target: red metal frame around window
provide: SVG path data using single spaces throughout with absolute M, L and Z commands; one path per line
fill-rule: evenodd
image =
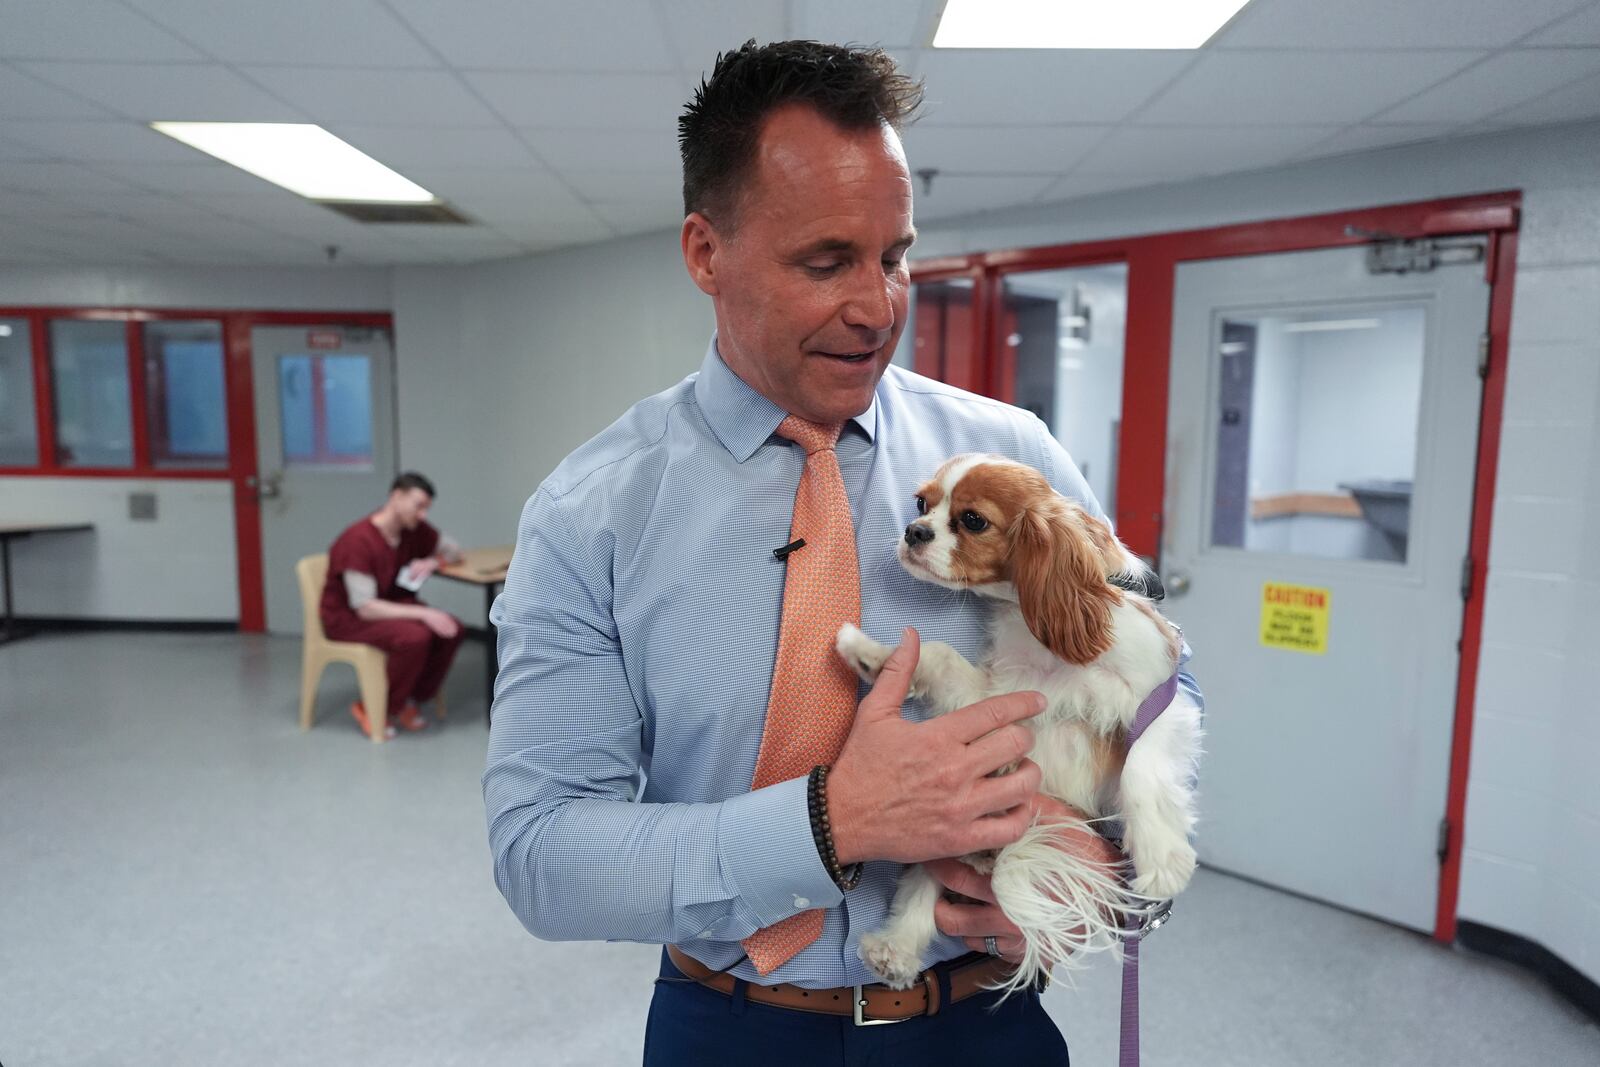
M 241 631 L 262 632 L 265 628 L 260 511 L 254 484 L 258 473 L 251 340 L 251 331 L 255 326 L 364 327 L 392 330 L 392 315 L 387 312 L 325 312 L 29 306 L 0 308 L 0 316 L 26 320 L 30 332 L 39 463 L 32 466 L 0 466 L 0 476 L 131 478 L 143 480 L 226 480 L 232 482 Z M 228 458 L 227 466 L 202 469 L 156 467 L 153 462 L 145 409 L 146 391 L 142 322 L 166 320 L 208 320 L 222 323 L 227 414 Z M 49 362 L 48 323 L 55 319 L 112 320 L 127 323 L 128 378 L 134 441 L 134 464 L 126 468 L 66 467 L 58 463 Z
M 1486 232 L 1491 237 L 1485 271 L 1491 286 L 1489 363 L 1481 410 L 1471 536 L 1474 583 L 1464 613 L 1446 814 L 1452 829 L 1441 871 L 1434 938 L 1447 943 L 1455 940 L 1466 793 L 1503 404 L 1521 193 L 1505 192 L 1168 233 L 929 259 L 912 264 L 914 283 L 972 277 L 976 303 L 971 351 L 942 369 L 918 361 L 919 372 L 937 376 L 957 386 L 1010 401 L 1016 368 L 1007 361 L 999 309 L 1002 280 L 1007 273 L 1121 262 L 1128 266 L 1127 317 L 1116 519 L 1120 536 L 1136 551 L 1155 558 L 1159 554 L 1165 494 L 1165 461 L 1175 273 L 1179 262 L 1367 244 L 1376 238 L 1412 238 Z

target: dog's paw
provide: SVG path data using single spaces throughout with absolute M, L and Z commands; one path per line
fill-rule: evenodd
M 998 854 L 998 850 L 986 850 L 967 854 L 959 858 L 961 862 L 968 866 L 978 873 L 987 875 L 993 872 Z
M 919 956 L 912 948 L 893 936 L 881 932 L 863 935 L 858 946 L 858 955 L 885 984 L 894 989 L 906 989 L 915 984 L 922 970 Z
M 871 638 L 853 624 L 845 623 L 839 630 L 836 641 L 836 649 L 842 660 L 863 679 L 869 683 L 874 683 L 892 650 Z
M 1124 841 L 1134 866 L 1135 876 L 1129 886 L 1135 894 L 1154 899 L 1169 899 L 1186 888 L 1196 868 L 1197 860 L 1195 851 L 1186 838 L 1167 831 L 1143 835 L 1140 839 Z

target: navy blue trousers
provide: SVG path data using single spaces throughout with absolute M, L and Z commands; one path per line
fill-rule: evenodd
M 997 1006 L 998 994 L 981 993 L 944 1008 L 937 1015 L 884 1026 L 855 1027 L 852 1017 L 814 1014 L 767 1006 L 705 988 L 682 975 L 664 954 L 648 1018 L 643 1055 L 644 1067 L 893 1067 L 904 1064 L 920 1067 L 978 1067 L 989 1064 L 1008 1064 L 1017 1067 L 1070 1067 L 1066 1042 L 1033 991 L 1018 993 Z

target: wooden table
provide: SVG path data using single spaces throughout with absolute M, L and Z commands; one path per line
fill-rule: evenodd
M 491 620 L 492 606 L 498 589 L 504 582 L 514 549 L 513 544 L 465 550 L 462 562 L 441 567 L 435 572 L 441 577 L 471 585 L 482 586 L 485 597 L 486 662 L 485 707 L 486 723 L 490 721 L 495 679 L 498 670 L 496 629 Z
M 38 534 L 58 533 L 93 530 L 93 525 L 88 523 L 60 523 L 14 522 L 0 522 L 0 579 L 4 592 L 4 631 L 0 635 L 0 645 L 25 636 L 16 630 L 13 610 L 10 561 L 10 546 L 12 541 L 22 539 Z

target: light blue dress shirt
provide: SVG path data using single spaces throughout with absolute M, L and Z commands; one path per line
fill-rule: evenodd
M 875 981 L 856 953 L 859 937 L 884 925 L 901 866 L 868 862 L 859 887 L 844 895 L 817 856 L 809 826 L 804 777 L 751 791 L 777 645 L 785 571 L 771 550 L 788 542 L 794 497 L 805 459 L 802 448 L 773 434 L 786 413 L 744 383 L 723 363 L 713 342 L 698 373 L 636 406 L 561 463 L 525 504 L 508 578 L 491 616 L 499 631 L 499 663 L 484 792 L 496 881 L 518 918 L 535 936 L 552 940 L 602 939 L 675 944 L 704 963 L 750 980 L 821 988 Z M 915 513 L 914 492 L 951 454 L 994 451 L 1037 467 L 1064 494 L 1103 514 L 1073 462 L 1036 416 L 890 366 L 869 409 L 848 424 L 836 448 L 857 534 L 864 631 L 893 646 L 907 624 L 977 660 L 985 643 L 984 601 L 913 579 L 896 562 L 894 548 Z M 821 938 L 768 976 L 758 976 L 738 943 L 754 931 L 809 908 L 827 908 Z M 939 937 L 926 964 L 966 953 L 960 939 Z M 921 720 L 928 710 L 912 701 L 905 714 Z

